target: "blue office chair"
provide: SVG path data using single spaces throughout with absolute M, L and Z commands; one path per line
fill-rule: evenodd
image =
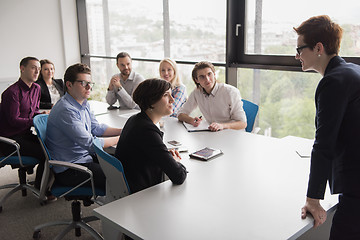
M 106 198 L 106 203 L 116 200 L 129 195 L 130 194 L 130 190 L 124 171 L 122 164 L 117 158 L 111 155 L 104 151 L 99 140 L 95 139 L 94 144 L 95 151 L 102 169 L 106 177 L 106 187 L 107 191 Z
M 243 103 L 243 108 L 246 114 L 247 119 L 247 123 L 246 132 L 251 132 L 256 133 L 261 129 L 253 129 L 255 121 L 258 112 L 259 106 L 247 100 L 242 99 Z
M 57 221 L 43 224 L 35 227 L 33 237 L 35 239 L 39 239 L 41 229 L 48 226 L 61 225 L 68 225 L 62 232 L 57 235 L 56 240 L 62 239 L 70 230 L 75 228 L 75 236 L 81 236 L 81 227 L 85 230 L 93 237 L 98 240 L 103 240 L 103 237 L 98 233 L 89 225 L 87 223 L 91 221 L 98 220 L 96 216 L 92 216 L 81 218 L 81 205 L 79 200 L 83 201 L 84 206 L 88 206 L 95 202 L 101 205 L 103 204 L 95 199 L 98 196 L 105 196 L 105 192 L 100 189 L 95 189 L 93 181 L 92 172 L 84 166 L 72 163 L 61 161 L 52 160 L 45 143 L 47 122 L 48 116 L 47 114 L 36 115 L 34 119 L 34 126 L 41 145 L 46 156 L 43 178 L 42 179 L 40 191 L 40 197 L 44 197 L 48 187 L 49 178 L 53 175 L 51 168 L 54 166 L 62 166 L 75 169 L 89 174 L 89 178 L 80 184 L 73 187 L 63 186 L 59 184 L 55 180 L 51 187 L 51 193 L 55 196 L 59 198 L 63 197 L 67 200 L 72 201 L 72 220 L 62 221 Z M 83 187 L 82 185 L 90 181 L 92 187 Z
M 106 197 L 105 202 L 107 203 L 121 198 L 127 196 L 131 193 L 129 186 L 127 182 L 123 167 L 120 160 L 104 151 L 99 140 L 95 139 L 94 144 L 95 151 L 102 169 L 106 177 Z M 107 227 L 107 225 L 102 225 L 102 229 L 103 235 L 105 239 L 124 239 L 123 233 L 119 231 Z
M 0 137 L 0 143 L 4 146 L 12 147 L 15 149 L 12 153 L 8 155 L 4 155 L 0 152 L 0 168 L 9 165 L 13 168 L 18 168 L 19 183 L 9 184 L 1 186 L 0 185 L 0 189 L 12 188 L 13 189 L 6 194 L 0 200 L 0 212 L 2 211 L 4 202 L 14 193 L 20 190 L 22 191 L 22 196 L 27 196 L 27 190 L 29 190 L 37 196 L 40 194 L 38 189 L 28 183 L 26 178 L 28 173 L 33 173 L 33 168 L 40 162 L 36 158 L 28 156 L 20 156 L 20 145 L 15 141 L 11 139 L 4 137 Z

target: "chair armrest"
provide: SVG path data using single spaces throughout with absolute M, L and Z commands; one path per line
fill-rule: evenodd
M 18 144 L 17 143 L 15 140 L 8 138 L 0 136 L 0 141 L 8 144 L 14 145 Z
M 0 136 L 0 142 L 2 142 L 6 144 L 11 145 L 16 148 L 13 152 L 4 157 L 0 162 L 0 163 L 5 161 L 7 159 L 15 154 L 17 154 L 19 161 L 20 166 L 23 167 L 25 166 L 23 165 L 20 153 L 20 146 L 15 140 L 8 138 Z
M 49 160 L 49 164 L 52 165 L 57 166 L 61 166 L 66 167 L 77 170 L 87 173 L 91 176 L 92 176 L 92 171 L 90 170 L 86 167 L 78 164 L 67 162 L 55 160 Z
M 91 186 L 93 195 L 93 199 L 97 198 L 96 197 L 92 171 L 86 167 L 75 163 L 66 162 L 62 161 L 54 160 L 49 160 L 49 163 L 50 165 L 67 167 L 73 169 L 89 174 L 89 178 L 85 180 L 79 184 L 63 194 L 59 197 L 62 197 L 76 189 L 80 187 L 84 184 L 89 181 L 91 182 Z

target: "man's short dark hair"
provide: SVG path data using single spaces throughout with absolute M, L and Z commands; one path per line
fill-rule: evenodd
M 340 48 L 343 30 L 339 25 L 331 20 L 329 16 L 325 15 L 318 16 L 312 17 L 305 21 L 297 28 L 293 28 L 298 35 L 303 35 L 304 43 L 313 49 L 318 42 L 321 42 L 324 46 L 325 50 L 328 55 L 334 54 L 338 55 Z
M 200 84 L 196 82 L 197 78 L 197 71 L 200 70 L 207 68 L 210 68 L 213 73 L 215 74 L 215 69 L 214 65 L 210 62 L 206 61 L 203 61 L 196 63 L 192 71 L 192 78 L 197 87 L 201 86 L 200 85 Z
M 131 61 L 131 59 L 130 55 L 126 52 L 121 52 L 117 55 L 116 60 L 117 64 L 118 63 L 118 59 L 121 58 L 129 57 L 130 59 Z
M 40 61 L 35 57 L 29 57 L 31 56 L 23 58 L 20 62 L 20 67 L 23 66 L 25 66 L 26 67 L 29 61 L 35 60 L 36 61 Z
M 88 65 L 81 63 L 77 63 L 73 65 L 72 65 L 66 69 L 64 76 L 64 79 L 66 91 L 67 91 L 66 83 L 69 82 L 74 83 L 77 77 L 77 74 L 82 73 L 91 75 L 91 70 L 88 66 Z
M 156 78 L 151 78 L 153 79 L 148 79 L 140 83 L 136 89 L 135 90 L 133 96 L 134 101 L 137 103 L 141 110 L 141 111 L 145 112 L 148 108 L 153 108 L 152 105 L 159 101 L 167 90 L 171 89 L 171 83 L 165 80 L 160 79 Z

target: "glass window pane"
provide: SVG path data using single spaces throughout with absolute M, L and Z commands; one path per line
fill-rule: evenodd
M 168 21 L 170 33 L 170 37 L 164 40 L 164 33 L 163 0 L 155 0 L 151 1 L 139 0 L 86 0 L 90 51 L 90 55 L 115 56 L 120 52 L 124 51 L 128 52 L 132 57 L 139 58 L 162 59 L 164 56 L 164 41 L 170 44 L 170 54 L 169 56 L 177 60 L 183 60 L 194 61 L 207 60 L 215 62 L 225 62 L 226 28 L 226 1 L 208 0 L 204 0 L 194 1 L 190 0 L 174 1 L 169 1 L 169 19 L 164 21 Z
M 150 1 L 138 0 L 87 0 L 86 2 L 89 34 L 90 54 L 95 55 L 99 55 L 116 56 L 119 52 L 124 51 L 128 52 L 133 57 L 144 57 L 159 58 L 163 57 L 163 31 L 162 0 L 154 0 Z
M 214 62 L 225 62 L 226 28 L 226 1 L 212 0 L 183 0 L 181 1 L 169 1 L 170 23 L 170 42 L 171 50 L 170 56 L 175 59 L 180 59 L 194 61 L 208 60 Z
M 257 0 L 253 1 L 247 1 L 246 20 L 246 54 L 281 55 L 295 55 L 295 50 L 297 35 L 292 28 L 298 26 L 304 21 L 313 16 L 322 15 L 327 14 L 344 29 L 344 32 L 342 41 L 340 55 L 344 57 L 348 57 L 359 56 L 360 52 L 360 18 L 358 17 L 360 6 L 360 1 L 354 0 L 345 0 L 341 1 L 341 5 L 351 7 L 341 7 L 338 1 L 318 0 L 305 0 L 298 2 L 283 0 Z M 261 21 L 255 21 L 256 16 L 260 17 Z M 258 5 L 255 3 L 263 3 Z
M 259 105 L 258 125 L 261 129 L 259 134 L 272 135 L 270 136 L 281 138 L 289 135 L 302 137 L 312 139 L 315 137 L 315 107 L 314 98 L 316 87 L 321 77 L 318 73 L 293 72 L 287 71 L 261 70 L 257 69 L 238 69 L 238 87 L 243 98 L 254 102 Z

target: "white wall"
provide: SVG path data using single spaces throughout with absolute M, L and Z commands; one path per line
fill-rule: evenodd
M 28 56 L 34 56 L 40 59 L 46 58 L 54 62 L 55 66 L 55 78 L 59 78 L 63 79 L 63 75 L 66 68 L 73 63 L 80 62 L 80 53 L 78 31 L 76 5 L 76 0 L 0 0 L 0 29 L 1 33 L 0 42 L 0 93 L 10 84 L 16 81 L 19 76 L 19 63 L 22 58 Z

